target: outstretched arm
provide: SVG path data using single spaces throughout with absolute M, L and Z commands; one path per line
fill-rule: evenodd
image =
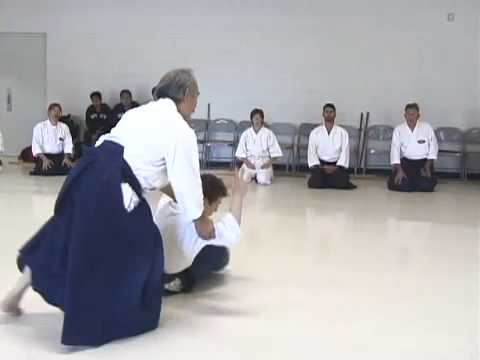
M 237 221 L 240 226 L 241 223 L 243 206 L 243 202 L 248 190 L 248 182 L 244 181 L 243 171 L 242 170 L 238 172 L 236 171 L 234 175 L 232 191 L 232 197 L 230 211 L 234 217 Z

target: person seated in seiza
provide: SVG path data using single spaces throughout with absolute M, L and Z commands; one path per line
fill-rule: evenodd
M 420 109 L 418 103 L 406 104 L 404 116 L 406 120 L 403 124 L 397 126 L 393 133 L 391 148 L 391 162 L 393 169 L 392 173 L 388 181 L 388 188 L 393 191 L 406 192 L 433 192 L 437 184 L 437 178 L 434 174 L 434 162 L 437 158 L 438 154 L 438 145 L 435 133 L 431 125 L 420 120 Z
M 72 159 L 73 157 L 73 143 L 70 131 L 67 125 L 59 121 L 62 115 L 62 109 L 59 103 L 51 103 L 48 108 L 48 119 L 36 125 L 33 131 L 32 148 L 32 153 L 36 160 L 34 168 L 30 175 L 52 176 L 57 175 L 62 176 L 68 174 L 73 165 Z
M 264 112 L 260 109 L 253 109 L 250 115 L 250 119 L 252 126 L 243 132 L 239 141 L 235 156 L 243 163 L 242 167 L 246 182 L 255 179 L 258 184 L 263 185 L 270 185 L 274 179 L 273 162 L 283 156 L 283 154 L 278 142 L 276 135 L 269 129 L 265 126 L 264 119 Z

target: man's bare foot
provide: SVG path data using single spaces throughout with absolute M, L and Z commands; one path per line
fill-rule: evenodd
M 19 306 L 19 299 L 11 298 L 7 296 L 1 303 L 0 306 L 0 310 L 5 313 L 11 316 L 19 316 L 23 315 L 23 311 Z

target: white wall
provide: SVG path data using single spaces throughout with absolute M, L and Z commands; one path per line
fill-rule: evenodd
M 396 123 L 401 120 L 403 104 L 414 99 L 422 104 L 425 119 L 436 125 L 453 125 L 461 127 L 477 125 L 480 118 L 480 41 L 478 0 L 296 0 L 186 0 L 182 1 L 148 0 L 127 1 L 69 0 L 0 0 L 0 31 L 47 32 L 48 100 L 61 102 L 67 112 L 83 115 L 91 89 L 101 89 L 110 103 L 115 101 L 121 88 L 131 88 L 139 100 L 147 100 L 153 85 L 165 71 L 178 66 L 194 67 L 198 76 L 202 92 L 197 117 L 205 116 L 208 101 L 212 103 L 214 117 L 227 116 L 240 120 L 246 118 L 252 107 L 261 105 L 267 112 L 269 121 L 319 121 L 321 105 L 326 101 L 334 101 L 339 109 L 339 116 L 344 123 L 357 124 L 360 111 L 371 110 L 374 123 Z M 446 22 L 449 11 L 456 11 L 456 22 Z

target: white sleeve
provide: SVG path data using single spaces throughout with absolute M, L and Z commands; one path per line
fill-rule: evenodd
M 428 159 L 431 160 L 436 160 L 438 157 L 438 151 L 439 151 L 437 139 L 434 131 L 433 128 L 430 127 L 430 132 L 428 140 L 429 144 L 429 150 Z
M 320 163 L 317 152 L 317 146 L 318 146 L 315 141 L 314 132 L 312 132 L 309 137 L 308 148 L 308 164 L 309 168 L 311 168 L 315 166 L 320 165 Z
M 246 159 L 247 158 L 246 143 L 246 132 L 247 131 L 243 132 L 240 138 L 237 148 L 235 156 L 238 158 L 242 159 Z
M 64 144 L 64 153 L 67 154 L 73 154 L 73 143 L 70 131 L 67 125 L 65 125 L 64 128 L 65 135 Z
M 167 153 L 166 160 L 168 178 L 173 190 L 178 204 L 189 220 L 193 221 L 199 218 L 203 211 L 203 196 L 202 185 L 200 175 L 197 139 L 193 130 L 192 130 L 173 140 L 173 144 Z
M 227 213 L 218 221 L 214 223 L 215 231 L 215 239 L 207 242 L 207 245 L 212 245 L 229 247 L 239 242 L 241 234 L 241 230 L 239 225 L 235 218 L 231 213 Z
M 338 166 L 348 169 L 349 165 L 349 158 L 350 154 L 349 143 L 349 136 L 347 131 L 346 130 L 342 132 L 342 148 L 340 156 L 336 164 Z
M 36 126 L 35 126 L 33 131 L 32 146 L 32 153 L 34 157 L 38 157 L 36 156 L 43 153 L 42 147 L 43 141 L 42 133 L 41 128 L 41 127 L 42 126 L 38 125 Z
M 401 163 L 400 154 L 400 140 L 399 129 L 395 127 L 392 138 L 391 149 L 390 160 L 391 158 L 391 165 L 397 165 Z
M 3 153 L 4 151 L 3 137 L 1 131 L 0 133 L 0 153 Z
M 275 134 L 271 132 L 269 137 L 268 138 L 268 144 L 267 144 L 270 157 L 273 158 L 278 158 L 283 156 L 283 154 L 277 138 Z

